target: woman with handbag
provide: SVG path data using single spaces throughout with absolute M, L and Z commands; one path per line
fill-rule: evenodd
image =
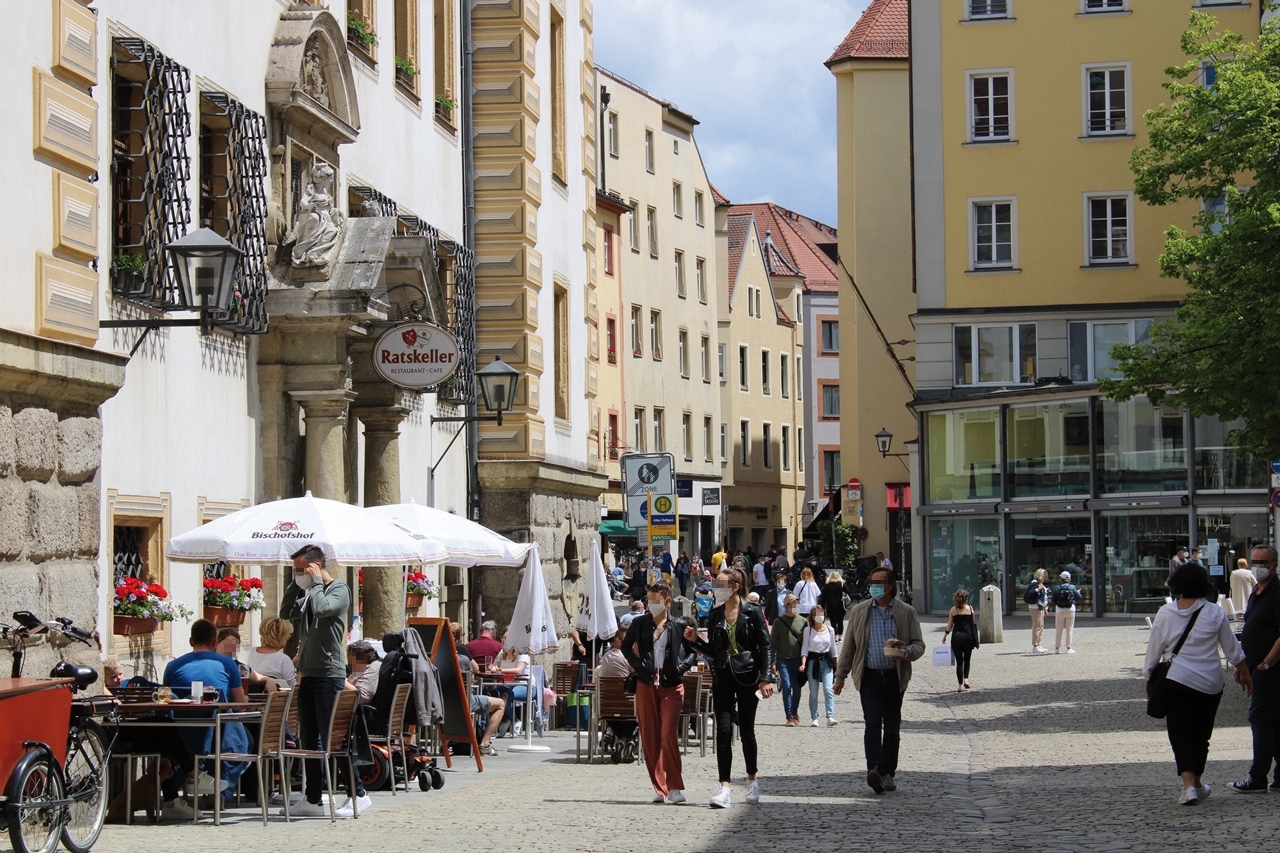
M 1243 651 L 1236 640 L 1224 610 L 1207 600 L 1215 591 L 1205 568 L 1191 562 L 1176 568 L 1167 582 L 1175 601 L 1160 608 L 1152 627 L 1143 668 L 1150 716 L 1165 715 L 1168 735 L 1182 784 L 1178 804 L 1193 805 L 1210 795 L 1210 787 L 1202 781 L 1217 711 L 1224 687 L 1223 669 L 1219 660 L 1219 649 L 1235 669 L 1234 680 L 1250 693 L 1252 682 Z
M 716 732 L 716 754 L 721 789 L 711 800 L 711 808 L 724 809 L 730 807 L 730 787 L 732 756 L 732 726 L 736 715 L 749 784 L 746 802 L 753 805 L 759 802 L 759 796 L 755 718 L 760 698 L 770 698 L 773 692 L 772 649 L 767 626 L 761 609 L 745 601 L 749 583 L 744 570 L 732 566 L 722 568 L 715 581 L 715 606 L 708 617 L 706 634 L 699 634 L 691 627 L 686 629 L 685 636 L 696 649 L 712 659 L 712 693 Z
M 815 580 L 812 569 L 806 567 L 801 570 L 801 579 L 792 592 L 799 598 L 798 613 L 806 618 L 814 606 L 818 604 L 821 597 L 821 588 Z
M 968 590 L 960 589 L 953 594 L 953 606 L 949 613 L 949 620 L 944 632 L 943 645 L 947 642 L 948 635 L 951 635 L 958 684 L 957 693 L 970 689 L 969 676 L 972 652 L 979 647 L 979 635 L 974 610 L 968 601 Z
M 827 726 L 835 726 L 837 722 L 834 716 L 835 698 L 833 690 L 835 664 L 834 631 L 827 626 L 824 607 L 816 604 L 810 612 L 802 643 L 800 666 L 800 671 L 808 673 L 809 705 L 812 727 L 819 726 L 818 707 L 818 688 L 823 688 L 827 722 Z
M 680 721 L 684 698 L 683 677 L 696 660 L 683 636 L 688 623 L 669 619 L 672 590 L 669 582 L 659 581 L 649 586 L 647 593 L 647 610 L 631 622 L 622 646 L 623 653 L 635 674 L 635 704 L 644 759 L 655 793 L 653 803 L 685 804 L 679 736 Z

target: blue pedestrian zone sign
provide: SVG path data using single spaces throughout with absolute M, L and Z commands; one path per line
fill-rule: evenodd
M 1275 474 L 1280 474 L 1280 460 L 1275 460 L 1270 463 L 1271 472 Z

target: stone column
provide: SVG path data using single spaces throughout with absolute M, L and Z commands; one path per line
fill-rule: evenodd
M 344 431 L 349 403 L 357 396 L 352 392 L 343 390 L 321 391 L 290 391 L 291 396 L 303 407 L 306 429 L 306 462 L 305 479 L 306 489 L 316 497 L 347 502 L 346 489 Z
M 364 426 L 365 446 L 364 492 L 366 507 L 400 503 L 399 426 L 410 411 L 407 407 L 394 405 L 385 407 L 356 409 L 354 413 Z M 361 594 L 363 598 L 363 629 L 367 636 L 378 639 L 386 632 L 400 630 L 405 616 L 404 609 L 402 568 L 385 567 L 365 567 Z

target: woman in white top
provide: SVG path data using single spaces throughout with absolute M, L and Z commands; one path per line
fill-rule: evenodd
M 293 633 L 293 625 L 289 620 L 278 617 L 268 617 L 259 626 L 259 637 L 261 645 L 250 650 L 246 655 L 246 664 L 254 671 L 274 679 L 278 686 L 292 689 L 296 684 L 296 669 L 293 662 L 283 651 Z
M 1172 661 L 1166 679 L 1167 731 L 1182 784 L 1179 804 L 1193 805 L 1210 795 L 1210 787 L 1202 782 L 1211 735 L 1224 686 L 1223 670 L 1219 657 L 1219 649 L 1235 669 L 1234 678 L 1248 693 L 1252 684 L 1244 653 L 1235 638 L 1224 611 L 1207 600 L 1213 593 L 1212 583 L 1205 569 L 1197 564 L 1186 563 L 1174 571 L 1167 583 L 1176 600 L 1160 609 L 1152 627 L 1143 668 L 1144 678 L 1149 679 L 1152 670 L 1161 659 L 1170 653 L 1190 624 L 1186 640 Z
M 834 643 L 834 633 L 826 623 L 825 612 L 821 605 L 814 605 L 809 613 L 808 624 L 803 633 L 799 671 L 808 673 L 809 699 L 809 708 L 811 716 L 811 726 L 819 726 L 817 690 L 820 684 L 823 688 L 826 714 L 828 726 L 835 726 L 837 722 L 834 716 L 835 700 L 833 689 L 835 652 Z
M 799 598 L 798 613 L 803 616 L 808 616 L 818 603 L 821 595 L 821 589 L 815 581 L 812 570 L 806 566 L 801 573 L 801 579 L 792 591 Z

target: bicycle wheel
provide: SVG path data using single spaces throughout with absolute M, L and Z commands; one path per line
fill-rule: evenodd
M 5 806 L 10 837 L 15 853 L 51 853 L 56 848 L 63 819 L 63 806 L 48 805 L 63 798 L 62 780 L 54 761 L 46 752 L 34 755 L 30 753 L 20 761 L 8 789 L 12 797 Z
M 73 800 L 67 811 L 67 821 L 60 833 L 64 846 L 73 853 L 87 853 L 96 841 L 104 823 L 106 806 L 105 785 L 107 754 L 105 731 L 94 721 L 86 719 L 70 742 L 64 774 L 67 797 Z

